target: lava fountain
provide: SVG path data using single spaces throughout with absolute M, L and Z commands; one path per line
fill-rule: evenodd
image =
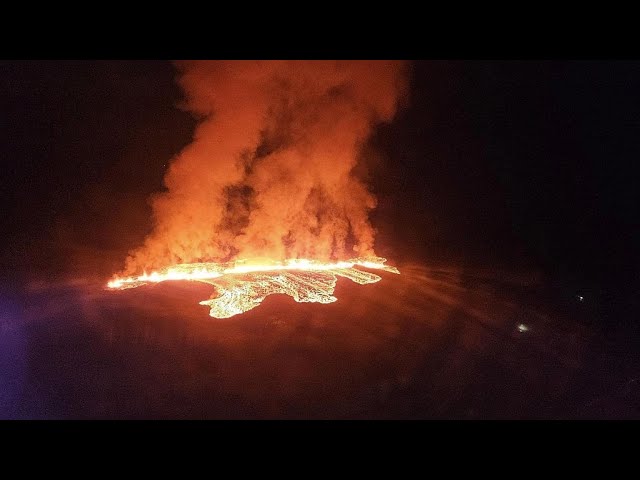
M 199 119 L 192 141 L 172 160 L 164 178 L 165 190 L 152 197 L 154 227 L 141 246 L 130 252 L 123 272 L 109 281 L 108 288 L 123 289 L 170 280 L 200 281 L 214 286 L 218 296 L 200 303 L 210 306 L 212 317 L 225 318 L 245 312 L 259 305 L 268 294 L 288 294 L 297 301 L 327 303 L 337 301 L 333 295 L 338 276 L 363 284 L 380 281 L 381 277 L 361 268 L 400 273 L 374 253 L 375 230 L 369 221 L 369 213 L 377 204 L 365 181 L 368 175 L 362 149 L 377 123 L 391 122 L 407 88 L 405 61 L 286 61 L 191 61 L 178 63 L 179 82 L 185 93 L 184 107 Z

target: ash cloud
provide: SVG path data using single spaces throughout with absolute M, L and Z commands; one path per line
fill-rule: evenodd
M 406 91 L 406 63 L 399 61 L 189 61 L 178 63 L 179 81 L 186 95 L 185 108 L 201 119 L 192 141 L 172 162 L 164 180 L 166 190 L 152 198 L 154 229 L 141 247 L 131 252 L 127 260 L 126 271 L 132 273 L 148 268 L 159 268 L 169 264 L 257 257 L 334 259 L 373 254 L 375 232 L 367 216 L 377 203 L 366 184 L 353 173 L 360 149 L 377 123 L 391 121 Z

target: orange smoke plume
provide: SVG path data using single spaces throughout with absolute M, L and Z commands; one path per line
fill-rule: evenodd
M 127 259 L 126 272 L 131 273 L 178 264 L 264 257 L 275 259 L 309 258 L 321 260 L 374 256 L 374 231 L 367 217 L 376 202 L 366 185 L 353 172 L 360 150 L 376 123 L 391 121 L 406 87 L 405 63 L 397 61 L 189 61 L 178 63 L 179 81 L 186 94 L 186 108 L 201 119 L 192 141 L 172 162 L 164 180 L 166 191 L 153 197 L 154 229 L 141 247 L 131 252 Z

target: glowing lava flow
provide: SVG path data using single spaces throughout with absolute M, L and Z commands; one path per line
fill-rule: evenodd
M 134 288 L 149 283 L 157 283 L 170 280 L 182 280 L 197 281 L 214 285 L 219 296 L 199 303 L 210 307 L 210 316 L 218 318 L 226 318 L 243 313 L 256 307 L 269 295 L 279 293 L 286 294 L 292 297 L 298 302 L 309 302 L 330 303 L 337 300 L 333 295 L 338 276 L 347 278 L 359 284 L 375 283 L 381 280 L 380 276 L 354 268 L 359 266 L 371 269 L 377 269 L 399 274 L 398 270 L 394 267 L 384 265 L 386 259 L 378 257 L 371 258 L 359 258 L 333 263 L 321 263 L 309 260 L 297 259 L 279 263 L 239 261 L 233 264 L 199 263 L 175 265 L 159 272 L 124 278 L 115 278 L 106 285 L 112 289 Z

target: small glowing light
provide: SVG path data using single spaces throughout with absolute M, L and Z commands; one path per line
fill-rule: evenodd
M 519 332 L 523 333 L 528 331 L 530 329 L 524 324 L 519 324 L 518 327 L 517 326 Z
M 584 297 L 580 295 L 578 295 L 577 298 L 580 302 L 583 302 L 584 301 Z

